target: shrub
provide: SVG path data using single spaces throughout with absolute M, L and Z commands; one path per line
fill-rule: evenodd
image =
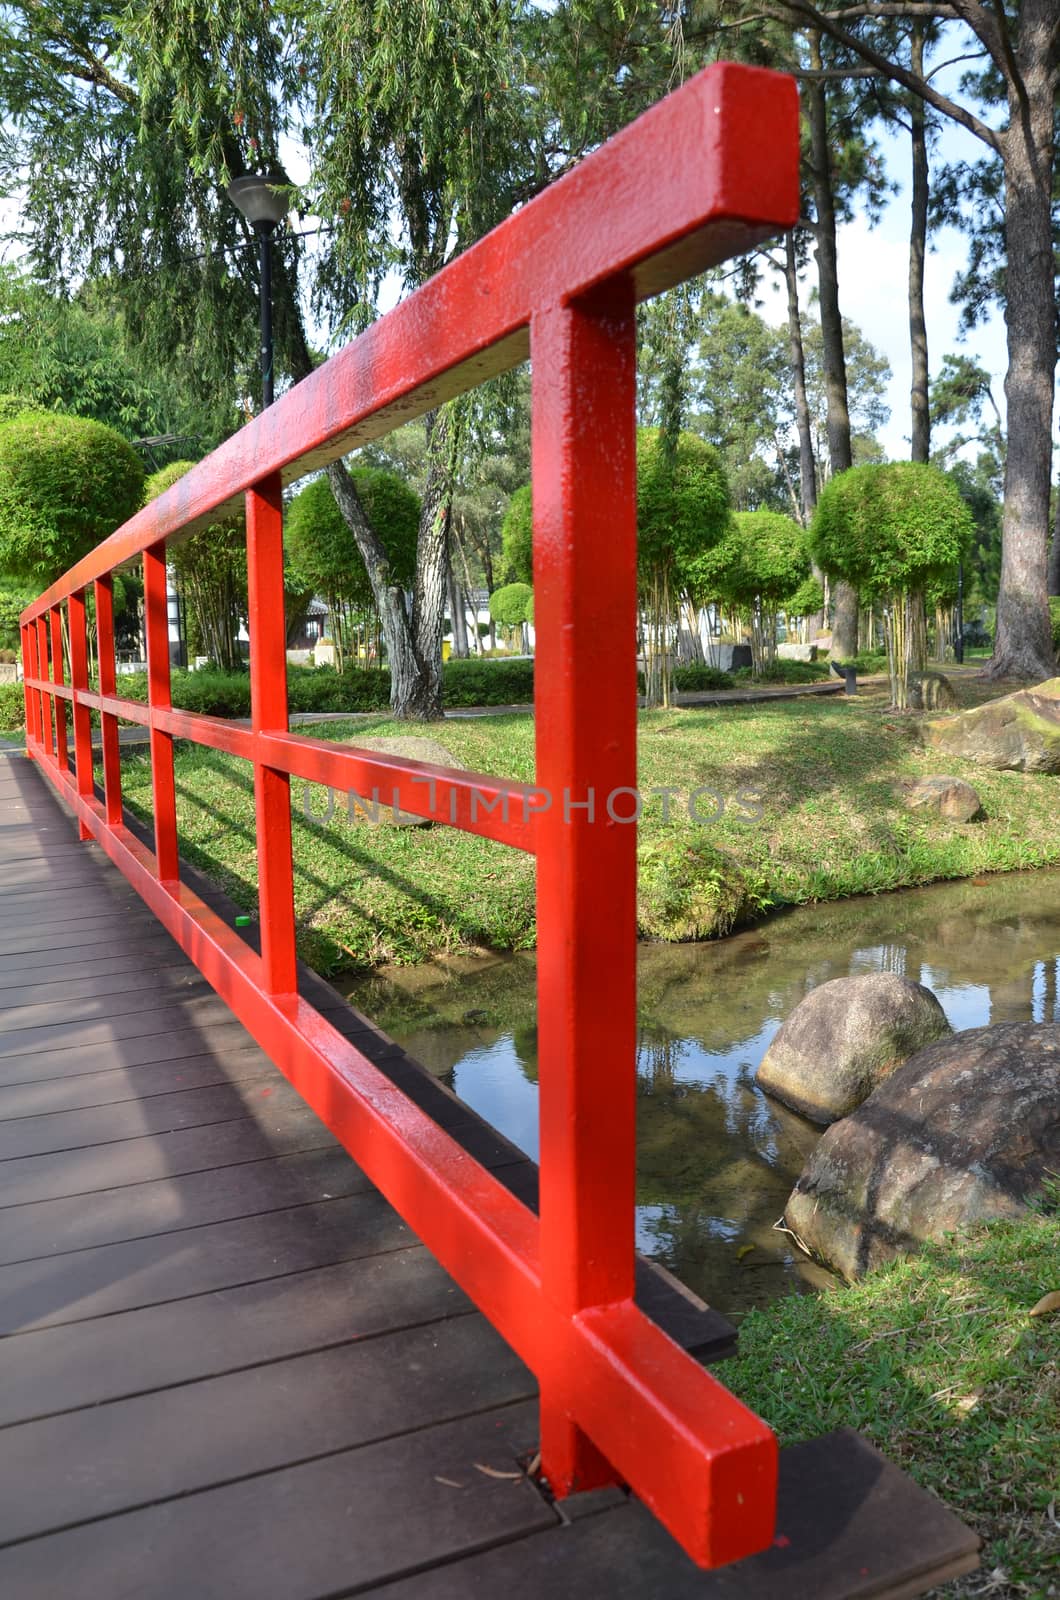
M 1052 642 L 1054 651 L 1060 659 L 1060 597 L 1050 597 L 1049 603 L 1050 609 Z
M 460 707 L 487 705 L 521 704 L 532 701 L 534 690 L 534 663 L 529 660 L 451 660 L 443 668 L 443 701 L 447 706 Z
M 531 485 L 525 485 L 513 493 L 501 527 L 503 573 L 506 583 L 532 584 L 532 524 Z
M 783 660 L 776 660 L 757 673 L 751 668 L 734 668 L 733 677 L 743 682 L 755 682 L 797 685 L 821 681 L 829 677 L 830 669 L 826 661 L 813 663 Z
M 25 728 L 24 694 L 22 683 L 0 683 L 0 729 L 11 730 L 20 730 Z
M 682 828 L 644 842 L 638 848 L 637 919 L 641 935 L 670 942 L 686 942 L 722 936 L 766 904 L 758 885 L 750 883 L 730 857 L 707 842 L 700 833 Z
M 32 411 L 0 425 L 0 568 L 11 577 L 45 588 L 128 519 L 140 506 L 144 475 L 143 463 L 133 448 L 114 430 L 86 418 Z
M 533 592 L 529 584 L 522 582 L 513 582 L 498 589 L 490 596 L 489 603 L 490 614 L 494 621 L 506 627 L 515 628 L 527 622 L 532 608 Z
M 732 674 L 704 663 L 692 663 L 674 668 L 673 678 L 674 688 L 680 692 L 690 692 L 731 689 L 735 686 Z M 643 690 L 643 674 L 639 674 L 639 685 Z

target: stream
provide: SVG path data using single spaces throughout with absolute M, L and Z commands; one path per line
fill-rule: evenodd
M 637 1242 L 711 1304 L 734 1319 L 781 1294 L 823 1286 L 834 1281 L 773 1226 L 821 1131 L 755 1088 L 754 1071 L 782 1021 L 812 987 L 835 977 L 885 971 L 910 977 L 934 991 L 955 1031 L 1001 1021 L 1060 1021 L 1060 870 L 996 876 L 796 909 L 742 934 L 707 944 L 640 946 L 638 969 L 638 1117 Z M 461 955 L 409 968 L 384 968 L 343 985 L 351 1000 L 472 1108 L 532 1157 L 537 1158 L 537 1052 L 534 954 Z

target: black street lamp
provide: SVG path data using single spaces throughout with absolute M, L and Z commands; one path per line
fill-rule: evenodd
M 228 198 L 250 223 L 259 239 L 260 318 L 263 409 L 271 406 L 274 396 L 271 273 L 271 235 L 288 214 L 289 200 L 281 181 L 254 175 L 246 175 L 233 180 L 227 190 Z

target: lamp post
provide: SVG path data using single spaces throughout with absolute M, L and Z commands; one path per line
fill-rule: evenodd
M 250 223 L 259 239 L 260 318 L 263 410 L 271 406 L 274 396 L 271 273 L 271 237 L 276 228 L 285 218 L 289 209 L 289 200 L 279 180 L 253 175 L 247 175 L 234 179 L 226 191 L 229 199 Z

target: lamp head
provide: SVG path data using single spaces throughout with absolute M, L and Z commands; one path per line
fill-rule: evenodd
M 271 232 L 286 216 L 290 208 L 290 203 L 283 180 L 256 175 L 246 175 L 233 180 L 226 192 L 231 203 L 244 215 L 254 228 Z

